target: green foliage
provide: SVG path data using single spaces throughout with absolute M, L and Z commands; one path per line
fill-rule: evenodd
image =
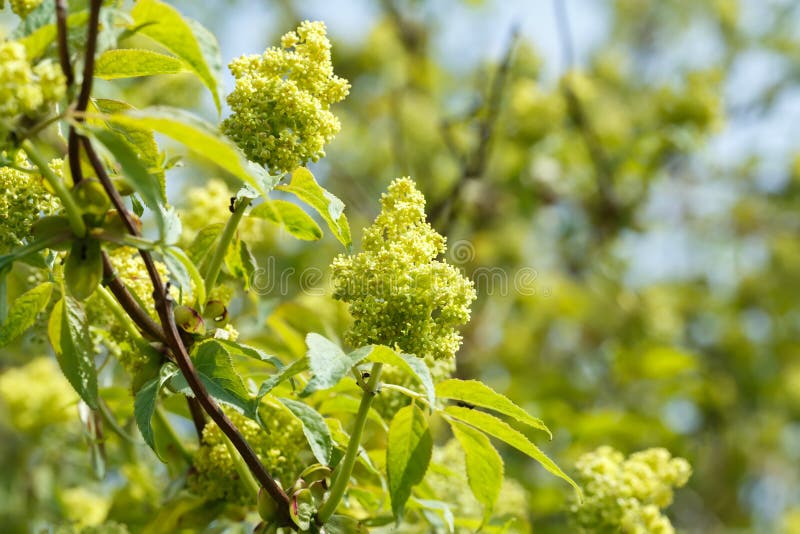
M 33 288 L 16 298 L 12 304 L 4 321 L 0 326 L 0 347 L 5 346 L 20 336 L 34 324 L 38 315 L 46 306 L 50 300 L 53 289 L 53 283 L 46 282 Z
M 229 116 L 221 118 L 221 58 L 215 34 L 161 1 L 68 3 L 63 27 L 56 24 L 56 2 L 11 2 L 17 26 L 0 46 L 0 513 L 5 530 L 71 532 L 544 532 L 796 531 L 796 423 L 800 411 L 797 312 L 800 157 L 785 131 L 796 95 L 797 7 L 787 2 L 603 2 L 578 15 L 562 2 L 555 11 L 563 62 L 539 53 L 543 34 L 505 34 L 492 25 L 508 7 L 499 2 L 458 2 L 444 10 L 391 0 L 370 11 L 344 43 L 332 45 L 324 23 L 305 21 L 262 54 L 233 59 Z M 196 16 L 259 38 L 230 5 L 196 4 Z M 463 45 L 507 43 L 496 62 L 476 63 L 477 51 L 442 48 L 457 33 Z M 297 3 L 285 2 L 271 12 L 270 28 L 295 24 Z M 603 33 L 570 35 L 571 19 L 606 21 Z M 60 65 L 67 58 L 75 78 L 69 85 Z M 769 78 L 751 75 L 769 57 Z M 98 15 L 97 42 L 85 26 Z M 207 89 L 217 111 L 201 107 Z M 85 114 L 77 96 L 91 89 Z
M 414 486 L 422 481 L 427 470 L 431 455 L 432 445 L 432 439 L 429 428 L 428 418 L 420 408 L 413 404 L 400 410 L 392 420 L 389 430 L 386 457 L 388 483 L 394 517 L 399 520 L 402 518 L 404 508 Z

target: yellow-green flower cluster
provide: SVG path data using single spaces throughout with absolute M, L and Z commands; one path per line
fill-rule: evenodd
M 289 172 L 311 160 L 315 161 L 324 156 L 324 145 L 331 141 L 340 128 L 339 120 L 329 111 L 330 105 L 344 99 L 349 91 L 349 82 L 333 74 L 331 59 L 331 45 L 327 37 L 325 23 L 304 21 L 296 30 L 283 35 L 280 47 L 271 47 L 261 55 L 241 56 L 228 65 L 236 80 L 235 90 L 226 98 L 233 114 L 222 122 L 222 131 L 241 147 L 249 159 L 265 166 L 273 173 Z
M 410 398 L 400 392 L 384 389 L 374 400 L 372 406 L 387 420 L 391 420 L 400 409 L 410 404 Z M 407 372 L 395 366 L 384 365 L 380 380 L 385 383 L 398 385 L 423 394 L 423 388 L 419 381 Z M 452 377 L 456 367 L 455 358 L 437 359 L 427 355 L 424 360 L 430 370 L 433 382 L 437 383 Z
M 102 344 L 114 355 L 129 374 L 134 375 L 147 360 L 148 356 L 138 349 L 126 329 L 115 321 L 114 316 L 99 295 L 92 295 L 86 308 L 89 321 L 98 344 Z M 159 320 L 152 297 L 153 287 L 144 263 L 136 249 L 131 247 L 119 247 L 109 252 L 109 256 L 117 276 L 137 299 L 154 320 Z M 156 267 L 163 281 L 168 278 L 168 269 L 162 262 L 156 262 Z
M 270 410 L 269 417 L 264 418 L 267 430 L 263 429 L 254 421 L 232 410 L 226 412 L 246 440 L 256 452 L 268 471 L 287 488 L 292 485 L 303 468 L 303 464 L 301 452 L 306 450 L 306 443 L 300 423 L 285 411 L 277 408 Z M 204 428 L 201 445 L 194 456 L 193 467 L 188 482 L 191 491 L 209 500 L 222 500 L 247 506 L 256 506 L 255 495 L 251 495 L 246 485 L 240 478 L 234 464 L 230 451 L 225 442 L 225 436 L 216 424 L 210 423 Z
M 29 238 L 32 224 L 43 215 L 49 215 L 54 213 L 59 209 L 60 204 L 56 197 L 48 193 L 44 186 L 43 178 L 39 175 L 21 171 L 8 167 L 0 167 L 0 253 L 21 245 L 23 241 Z M 33 167 L 20 150 L 14 158 L 14 164 L 19 167 L 28 168 Z M 62 160 L 53 160 L 50 165 L 57 174 L 61 174 Z M 0 157 L 5 158 L 6 154 L 0 151 Z
M 579 457 L 576 466 L 579 474 L 576 480 L 584 490 L 584 504 L 574 503 L 570 509 L 573 521 L 585 532 L 620 532 L 636 534 L 670 534 L 675 531 L 668 518 L 660 511 L 670 505 L 673 499 L 673 489 L 685 485 L 691 475 L 691 466 L 684 458 L 673 458 L 667 449 L 653 448 L 631 454 L 626 460 L 624 455 L 610 447 L 605 446 Z
M 425 220 L 425 199 L 409 178 L 394 180 L 381 200 L 382 210 L 372 225 L 365 230 L 361 253 L 351 256 L 339 255 L 332 264 L 332 279 L 334 286 L 334 297 L 348 303 L 354 323 L 347 335 L 347 341 L 352 345 L 384 344 L 421 357 L 453 358 L 460 345 L 461 337 L 454 327 L 467 323 L 470 317 L 470 304 L 476 297 L 473 284 L 450 264 L 434 259 L 445 252 L 445 238 L 436 232 Z
M 50 105 L 62 99 L 66 90 L 65 79 L 58 65 L 50 61 L 43 61 L 34 66 L 28 61 L 24 45 L 16 41 L 7 41 L 0 44 L 0 130 L 5 130 L 13 126 L 13 120 L 20 115 L 35 115 L 43 111 Z M 0 138 L 5 138 L 5 132 L 0 132 Z
M 78 398 L 54 361 L 46 357 L 37 357 L 21 367 L 8 369 L 0 375 L 0 404 L 4 409 L 12 426 L 23 433 L 38 434 L 47 426 L 62 423 L 70 418 L 70 412 L 74 411 Z
M 26 18 L 29 13 L 31 12 L 41 4 L 43 0 L 10 0 L 11 10 L 21 18 Z

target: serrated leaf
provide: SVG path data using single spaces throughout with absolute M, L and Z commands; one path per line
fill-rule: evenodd
M 536 460 L 548 471 L 572 485 L 579 497 L 581 496 L 581 491 L 578 485 L 567 475 L 539 448 L 529 441 L 527 437 L 503 421 L 490 414 L 476 410 L 455 406 L 449 406 L 443 411 L 449 415 L 480 430 L 485 433 L 502 441 Z
M 145 49 L 113 49 L 105 52 L 96 59 L 95 76 L 104 80 L 148 76 L 163 74 L 174 74 L 186 71 L 186 64 L 178 58 Z
M 135 151 L 144 167 L 158 179 L 162 203 L 167 204 L 165 175 L 162 162 L 162 157 L 153 130 L 134 127 L 103 121 L 106 127 L 120 136 Z M 91 104 L 91 109 L 107 115 L 125 112 L 136 109 L 126 102 L 109 99 L 92 99 Z
M 428 418 L 422 410 L 414 403 L 399 410 L 390 424 L 386 457 L 386 463 L 389 489 L 394 517 L 398 521 L 402 518 L 404 508 L 414 486 L 422 481 L 427 470 L 431 456 L 433 443 L 429 428 Z
M 330 432 L 324 419 L 318 412 L 306 404 L 286 398 L 277 399 L 286 406 L 302 424 L 303 432 L 316 459 L 323 465 L 329 465 L 332 448 L 332 440 Z
M 197 234 L 187 250 L 189 257 L 199 268 L 203 267 L 204 262 L 210 254 L 209 253 L 224 228 L 224 223 L 214 223 L 201 229 Z
M 304 240 L 318 240 L 323 236 L 322 231 L 319 226 L 302 208 L 291 202 L 278 199 L 268 200 L 251 210 L 249 216 L 255 217 L 271 221 L 284 227 L 290 234 L 299 239 Z
M 419 380 L 423 387 L 428 401 L 432 407 L 435 405 L 436 397 L 435 389 L 430 370 L 424 360 L 413 355 L 398 353 L 390 348 L 385 346 L 374 346 L 367 359 L 370 361 L 383 363 L 393 365 L 400 368 Z
M 32 61 L 43 55 L 55 40 L 57 36 L 57 28 L 55 22 L 43 25 L 37 28 L 24 37 L 19 41 L 26 47 L 26 56 L 28 60 Z M 66 22 L 68 28 L 72 28 L 80 26 L 85 26 L 89 15 L 88 11 L 85 10 L 68 15 Z
M 316 391 L 327 389 L 337 384 L 345 375 L 349 373 L 351 368 L 364 359 L 373 349 L 369 346 L 358 349 L 346 355 L 339 346 L 319 334 L 309 333 L 306 338 L 306 342 L 308 349 L 307 355 L 309 360 L 309 366 L 313 375 L 300 396 L 306 396 Z
M 312 173 L 304 167 L 300 167 L 293 172 L 289 184 L 276 186 L 276 189 L 291 193 L 310 206 L 319 213 L 337 239 L 349 250 L 352 244 L 348 220 L 344 213 L 344 203 L 317 183 Z
M 266 197 L 268 192 L 277 182 L 277 177 L 270 176 L 266 170 L 248 161 L 238 148 L 229 141 L 215 128 L 201 119 L 180 109 L 165 107 L 153 107 L 122 114 L 115 114 L 107 117 L 111 122 L 155 130 L 183 144 L 197 155 L 210 161 L 253 187 L 261 196 Z
M 502 459 L 489 440 L 482 432 L 470 426 L 451 419 L 449 423 L 456 438 L 460 444 L 465 454 L 466 470 L 469 486 L 476 499 L 484 508 L 484 522 L 491 516 L 491 512 L 499 495 L 503 480 L 504 465 Z
M 284 367 L 277 373 L 268 379 L 260 386 L 257 396 L 258 400 L 270 392 L 281 383 L 306 370 L 309 368 L 309 362 L 307 357 L 303 357 L 303 358 L 296 360 L 288 366 Z
M 192 292 L 196 302 L 205 304 L 206 300 L 205 285 L 197 267 L 181 248 L 173 246 L 161 248 L 162 257 L 170 272 L 177 280 L 184 292 Z
M 351 517 L 340 515 L 333 515 L 325 524 L 325 532 L 328 534 L 368 534 L 369 531 L 363 523 L 356 519 Z
M 9 309 L 7 317 L 5 321 L 0 327 L 0 347 L 4 347 L 16 339 L 35 323 L 37 315 L 44 309 L 49 302 L 53 288 L 53 284 L 49 282 L 45 282 L 33 288 L 16 298 Z
M 215 339 L 212 342 L 217 344 L 234 356 L 242 356 L 269 363 L 276 367 L 276 369 L 280 370 L 284 368 L 284 364 L 276 357 L 268 354 L 260 349 L 229 340 Z
M 137 29 L 137 33 L 147 36 L 183 60 L 199 77 L 211 92 L 218 111 L 222 108 L 220 104 L 218 74 L 214 68 L 219 62 L 213 51 L 218 54 L 218 43 L 209 31 L 200 32 L 194 31 L 199 24 L 184 18 L 175 8 L 157 0 L 138 0 L 131 11 L 133 24 Z M 206 57 L 209 53 L 213 57 Z
M 163 240 L 167 230 L 163 209 L 164 201 L 161 194 L 161 187 L 157 178 L 151 174 L 134 149 L 119 135 L 109 130 L 94 128 L 93 134 L 113 155 L 123 170 L 123 178 L 141 197 L 145 205 L 154 213 L 159 229 L 159 234 Z
M 89 332 L 87 320 L 81 302 L 68 295 L 66 295 L 54 305 L 48 325 L 48 334 L 62 372 L 85 403 L 94 410 L 98 408 L 98 397 L 97 376 L 94 360 L 93 346 Z
M 444 524 L 447 528 L 447 532 L 451 533 L 455 531 L 455 520 L 450 506 L 444 502 L 435 500 L 419 499 L 412 499 L 410 502 L 414 503 L 420 506 L 421 508 L 434 511 L 441 512 Z
M 168 381 L 178 374 L 178 369 L 170 365 L 166 365 L 161 368 L 158 376 L 149 381 L 136 393 L 134 401 L 134 416 L 136 423 L 145 442 L 161 458 L 156 446 L 152 425 L 152 417 L 156 410 L 158 394 L 162 386 Z
M 238 410 L 248 417 L 255 419 L 256 415 L 257 401 L 251 397 L 241 377 L 235 369 L 230 354 L 219 345 L 211 341 L 207 341 L 194 346 L 192 350 L 192 358 L 197 372 L 208 393 L 217 400 Z M 171 386 L 187 395 L 194 396 L 183 374 L 179 375 L 170 380 Z
M 525 410 L 518 406 L 509 399 L 481 382 L 474 380 L 449 379 L 436 384 L 436 393 L 438 397 L 455 400 L 490 409 L 511 417 L 520 422 L 537 429 L 545 431 L 552 440 L 552 434 L 543 421 L 528 414 Z

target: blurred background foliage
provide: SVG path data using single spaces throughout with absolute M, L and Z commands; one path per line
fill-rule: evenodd
M 431 223 L 450 240 L 449 259 L 475 280 L 479 296 L 458 357 L 457 376 L 478 377 L 547 422 L 555 438 L 542 447 L 570 473 L 577 456 L 606 443 L 626 453 L 658 445 L 690 460 L 695 472 L 668 512 L 678 530 L 694 532 L 800 532 L 800 111 L 800 5 L 790 0 L 455 1 L 398 0 L 341 2 L 245 1 L 202 3 L 183 0 L 177 6 L 217 33 L 225 62 L 242 53 L 258 53 L 302 19 L 324 20 L 331 31 L 336 72 L 353 83 L 350 97 L 334 107 L 343 128 L 313 171 L 326 187 L 346 202 L 357 248 L 361 230 L 377 213 L 379 194 L 394 177 L 412 175 L 427 196 Z M 0 515 L 12 526 L 34 517 L 68 517 L 90 501 L 110 519 L 131 525 L 156 514 L 163 485 L 157 470 L 129 462 L 102 483 L 87 483 L 86 421 L 63 421 L 42 431 L 43 421 L 14 420 L 13 395 L 36 396 L 30 385 L 48 380 L 45 396 L 70 395 L 62 379 L 40 362 L 23 377 L 12 369 L 47 351 L 42 334 L 33 334 L 1 355 Z M 304 354 L 303 335 L 311 330 L 340 338 L 348 320 L 345 310 L 331 300 L 326 270 L 338 247 L 329 235 L 320 246 L 294 241 L 260 221 L 241 230 L 265 275 L 233 311 L 241 336 L 286 356 Z M 534 532 L 565 532 L 566 487 L 533 463 L 507 449 L 506 472 L 528 490 L 524 511 Z M 198 162 L 188 160 L 169 183 L 188 234 L 226 215 L 232 184 L 196 180 Z M 175 75 L 128 83 L 98 82 L 98 94 L 120 94 L 138 106 L 192 102 L 209 118 L 217 114 L 198 84 Z M 118 417 L 131 409 L 126 390 L 119 388 Z M 14 272 L 20 291 L 27 287 L 25 269 Z

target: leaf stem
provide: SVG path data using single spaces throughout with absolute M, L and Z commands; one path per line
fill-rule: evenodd
M 56 193 L 65 209 L 67 215 L 69 219 L 71 229 L 75 235 L 81 237 L 85 235 L 87 229 L 82 217 L 82 213 L 71 194 L 64 184 L 64 183 L 50 168 L 47 161 L 43 157 L 29 140 L 24 140 L 22 146 L 28 157 L 38 168 L 42 175 Z
M 344 495 L 350 479 L 357 457 L 363 432 L 371 405 L 375 396 L 376 396 L 383 364 L 379 363 L 374 363 L 370 372 L 370 379 L 362 396 L 356 418 L 354 427 L 345 455 L 337 469 L 328 498 L 320 508 L 317 514 L 317 523 L 321 525 L 325 523 L 335 511 Z
M 251 200 L 243 198 L 236 202 L 231 216 L 228 220 L 221 234 L 207 271 L 205 282 L 206 293 L 210 294 L 216 284 L 221 268 L 223 262 L 229 246 L 235 234 L 236 229 L 244 214 L 245 209 L 249 206 Z
M 223 434 L 223 438 L 227 449 L 233 461 L 236 470 L 239 476 L 246 485 L 252 494 L 254 502 L 258 495 L 260 487 L 240 455 L 228 437 Z
M 104 302 L 110 309 L 113 314 L 122 325 L 128 333 L 132 336 L 134 340 L 144 340 L 141 335 L 135 324 L 119 303 L 106 288 L 101 285 L 96 290 Z

